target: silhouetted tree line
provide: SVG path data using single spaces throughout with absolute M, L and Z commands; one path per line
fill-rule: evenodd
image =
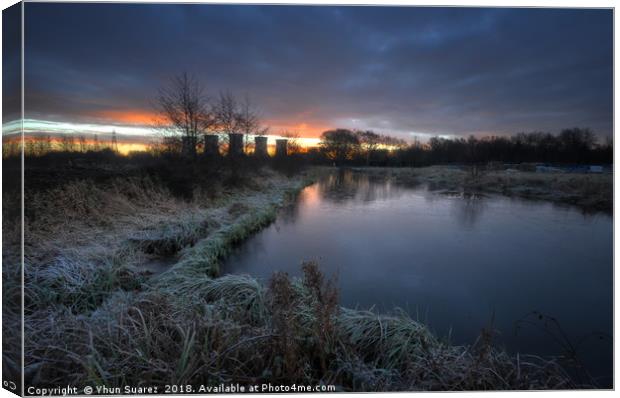
M 117 153 L 118 150 L 114 132 L 111 140 L 105 141 L 100 141 L 98 134 L 86 135 L 77 135 L 73 133 L 57 134 L 53 139 L 50 134 L 27 137 L 23 140 L 23 151 L 25 156 L 29 157 L 42 156 L 52 152 L 97 152 L 108 149 Z M 4 140 L 2 147 L 2 154 L 3 158 L 20 155 L 22 150 L 20 137 L 14 137 L 16 138 Z
M 571 128 L 562 130 L 558 135 L 542 132 L 521 133 L 511 136 L 493 136 L 478 138 L 471 136 L 467 138 L 446 138 L 432 137 L 427 144 L 416 143 L 408 145 L 402 140 L 368 131 L 353 131 L 345 129 L 328 130 L 322 134 L 319 148 L 308 151 L 307 158 L 313 163 L 327 163 L 339 165 L 406 166 L 423 166 L 437 164 L 485 164 L 490 162 L 521 163 L 592 164 L 611 164 L 613 160 L 613 144 L 610 138 L 601 143 L 589 128 Z
M 206 142 L 208 135 L 220 135 L 225 141 L 230 134 L 240 136 L 245 152 L 254 144 L 249 140 L 250 135 L 259 136 L 265 136 L 269 128 L 263 127 L 260 118 L 260 113 L 247 96 L 242 99 L 238 99 L 229 92 L 221 92 L 214 100 L 207 96 L 205 86 L 195 77 L 184 73 L 171 79 L 168 85 L 161 87 L 155 104 L 158 116 L 154 127 L 158 129 L 163 136 L 162 145 L 163 150 L 171 152 L 179 152 L 188 157 L 195 157 Z
M 399 148 L 406 146 L 406 141 L 386 135 L 376 133 L 372 131 L 353 131 L 346 129 L 335 129 L 326 131 L 321 135 L 320 152 L 326 159 L 337 164 L 341 164 L 351 162 L 358 163 L 362 161 L 368 166 L 384 150 Z

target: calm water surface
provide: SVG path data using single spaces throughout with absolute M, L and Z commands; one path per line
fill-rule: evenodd
M 497 196 L 468 197 L 429 191 L 425 186 L 409 187 L 347 171 L 338 171 L 302 191 L 296 204 L 282 211 L 276 222 L 243 244 L 224 264 L 223 271 L 230 273 L 246 273 L 267 281 L 274 271 L 284 271 L 299 276 L 302 261 L 316 260 L 327 275 L 337 275 L 342 305 L 365 309 L 373 307 L 384 312 L 399 306 L 430 326 L 438 335 L 448 337 L 455 344 L 472 344 L 485 326 L 497 330 L 496 342 L 510 351 L 540 355 L 562 355 L 561 338 L 548 336 L 550 331 L 558 337 L 563 330 L 573 345 L 577 346 L 579 357 L 600 381 L 600 386 L 610 386 L 612 370 L 612 300 L 613 288 L 612 217 L 604 214 L 583 214 L 575 208 Z M 554 317 L 562 330 L 536 316 L 528 315 L 534 311 Z

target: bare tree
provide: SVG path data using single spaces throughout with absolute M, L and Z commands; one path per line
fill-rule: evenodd
M 213 124 L 213 118 L 208 106 L 208 102 L 203 85 L 196 78 L 183 74 L 173 78 L 168 85 L 160 89 L 156 107 L 161 118 L 156 123 L 160 130 L 169 137 L 174 137 L 169 142 L 177 139 L 181 142 L 182 152 L 189 156 L 195 156 L 199 136 L 206 133 Z
M 365 152 L 366 158 L 366 166 L 370 166 L 370 160 L 371 156 L 378 147 L 382 142 L 382 136 L 370 130 L 365 131 L 356 131 L 356 134 L 362 147 Z
M 94 151 L 98 151 L 101 149 L 100 146 L 98 135 L 99 134 L 94 134 L 93 137 L 93 149 Z
M 242 128 L 240 124 L 240 107 L 238 102 L 234 96 L 229 92 L 220 92 L 218 99 L 212 107 L 212 112 L 216 120 L 215 127 L 216 131 L 223 134 L 229 134 L 242 133 Z
M 221 135 L 224 142 L 228 144 L 229 148 L 227 149 L 230 150 L 229 134 L 241 134 L 241 127 L 239 123 L 239 105 L 235 97 L 230 92 L 226 91 L 227 92 L 220 92 L 218 98 L 212 106 L 211 111 L 215 118 L 214 130 Z
M 238 121 L 237 123 L 241 132 L 245 135 L 245 140 L 246 152 L 249 148 L 250 142 L 249 136 L 254 135 L 259 136 L 266 135 L 268 131 L 268 127 L 261 126 L 260 113 L 247 95 L 241 103 L 240 101 L 238 116 L 237 114 Z
M 61 150 L 67 152 L 71 152 L 75 150 L 75 143 L 74 136 L 71 134 L 63 134 L 61 137 L 61 143 L 60 141 L 61 149 Z
M 80 152 L 86 152 L 87 148 L 86 136 L 82 135 L 78 137 L 79 149 Z
M 298 154 L 302 152 L 301 145 L 299 141 L 300 136 L 299 132 L 293 131 L 294 132 L 289 131 L 285 131 L 280 134 L 281 137 L 288 139 L 287 146 L 287 152 L 290 154 Z
M 332 160 L 338 165 L 340 165 L 346 161 L 351 159 L 358 151 L 360 144 L 358 136 L 352 131 L 345 129 L 337 129 L 333 130 L 329 130 L 322 133 L 320 145 L 321 149 L 328 159 Z
M 221 92 L 212 109 L 215 120 L 214 126 L 218 133 L 223 134 L 244 134 L 245 150 L 250 145 L 249 138 L 250 135 L 265 135 L 269 129 L 262 126 L 260 120 L 260 114 L 257 109 L 247 96 L 241 101 L 237 100 L 230 92 Z M 224 140 L 229 139 L 225 135 Z
M 51 151 L 52 149 L 52 143 L 51 136 L 47 135 L 46 136 L 40 137 L 37 141 L 37 153 L 41 155 L 43 155 Z
M 31 156 L 35 156 L 37 155 L 36 146 L 36 137 L 30 137 L 32 138 L 25 139 L 25 154 Z

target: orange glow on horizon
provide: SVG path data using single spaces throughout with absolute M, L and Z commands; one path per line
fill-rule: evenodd
M 72 140 L 64 142 L 63 137 L 51 136 L 46 137 L 29 137 L 24 140 L 25 149 L 27 153 L 32 152 L 38 152 L 42 149 L 45 151 L 57 151 L 65 149 L 78 152 L 85 152 L 91 150 L 114 149 L 111 139 L 107 139 L 95 140 L 91 138 L 87 139 L 80 139 L 80 136 L 72 137 Z M 116 143 L 116 151 L 122 155 L 127 155 L 132 152 L 140 152 L 149 150 L 152 147 L 150 143 L 135 141 L 122 141 Z M 13 138 L 2 138 L 5 143 L 13 142 L 20 143 L 19 137 Z M 40 144 L 47 142 L 47 145 Z
M 295 121 L 272 119 L 263 121 L 263 125 L 269 128 L 270 135 L 281 135 L 285 132 L 294 134 L 298 134 L 299 138 L 318 138 L 324 132 L 334 127 L 320 123 L 295 120 Z M 162 122 L 162 116 L 154 112 L 141 109 L 132 109 L 130 110 L 106 110 L 93 113 L 92 116 L 99 119 L 103 119 L 109 123 L 148 126 L 154 125 Z
M 156 113 L 137 109 L 139 110 L 109 110 L 96 112 L 93 116 L 104 119 L 113 123 L 148 126 L 152 125 L 161 120 L 161 116 Z
M 118 152 L 123 155 L 126 155 L 132 152 L 140 152 L 149 150 L 152 147 L 148 144 L 140 143 L 118 143 Z
M 270 134 L 275 135 L 281 135 L 285 132 L 296 134 L 299 134 L 299 138 L 318 138 L 325 131 L 332 129 L 334 127 L 319 123 L 292 121 L 280 120 L 267 120 L 263 123 L 270 128 Z

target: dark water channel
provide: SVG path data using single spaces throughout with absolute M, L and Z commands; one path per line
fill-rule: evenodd
M 347 171 L 336 172 L 302 191 L 295 205 L 282 211 L 276 222 L 247 241 L 221 267 L 226 273 L 246 273 L 266 281 L 276 269 L 299 276 L 302 261 L 316 260 L 327 275 L 338 274 L 341 305 L 366 309 L 373 307 L 380 311 L 389 311 L 395 307 L 402 307 L 414 318 L 427 323 L 439 336 L 448 337 L 454 344 L 472 344 L 485 326 L 497 330 L 496 343 L 512 352 L 541 355 L 560 355 L 565 353 L 566 339 L 577 349 L 578 357 L 598 380 L 601 387 L 609 387 L 612 379 L 613 218 L 605 214 L 584 214 L 576 208 L 498 196 L 469 196 L 429 191 L 425 186 L 409 187 Z M 557 324 L 546 317 L 557 318 Z

